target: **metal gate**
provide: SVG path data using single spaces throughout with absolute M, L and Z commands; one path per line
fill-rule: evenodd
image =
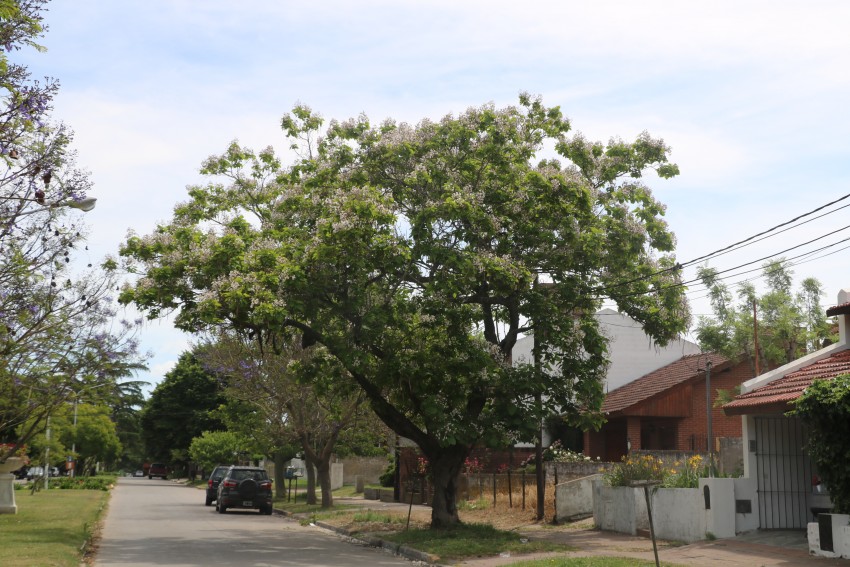
M 799 419 L 783 417 L 755 417 L 756 435 L 756 458 L 760 527 L 764 529 L 778 529 L 783 528 L 804 529 L 812 517 L 808 502 L 812 487 L 812 469 L 811 462 L 804 449 L 808 438 L 806 429 Z

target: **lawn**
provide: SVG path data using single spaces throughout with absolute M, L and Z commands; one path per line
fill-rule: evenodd
M 77 567 L 81 564 L 82 549 L 89 539 L 109 496 L 108 492 L 100 490 L 58 490 L 40 491 L 33 494 L 26 490 L 19 490 L 14 493 L 19 513 L 0 515 L 0 565 L 7 567 L 35 567 L 42 566 Z

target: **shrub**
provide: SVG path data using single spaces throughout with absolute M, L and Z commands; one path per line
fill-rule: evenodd
M 850 375 L 843 375 L 831 380 L 815 380 L 796 401 L 795 408 L 789 415 L 797 416 L 809 427 L 809 437 L 806 449 L 815 463 L 824 482 L 828 487 L 835 511 L 844 514 L 850 513 L 850 470 L 844 457 L 850 454 Z
M 51 489 L 74 489 L 97 490 L 109 490 L 115 481 L 115 476 L 80 476 L 76 477 L 64 477 L 49 481 L 49 485 Z
M 562 446 L 560 441 L 556 440 L 543 452 L 543 460 L 562 463 L 577 462 L 590 462 L 592 459 L 580 452 L 575 452 Z
M 687 460 L 684 464 L 677 462 L 674 464 L 674 468 L 668 469 L 662 484 L 663 487 L 670 488 L 697 488 L 699 485 L 699 478 L 709 476 L 709 467 L 700 455 L 694 455 Z
M 379 477 L 379 482 L 382 487 L 390 487 L 394 486 L 395 479 L 396 475 L 396 471 L 395 462 L 390 462 L 384 471 Z
M 668 472 L 661 459 L 651 455 L 644 455 L 634 456 L 628 455 L 623 457 L 622 461 L 603 474 L 604 481 L 610 486 L 628 486 L 631 481 L 643 481 L 650 480 L 663 482 Z

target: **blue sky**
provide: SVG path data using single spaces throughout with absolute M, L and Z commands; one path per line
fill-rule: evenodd
M 170 217 L 174 205 L 185 199 L 185 186 L 201 181 L 198 170 L 203 158 L 223 151 L 234 138 L 251 147 L 284 146 L 278 121 L 297 102 L 306 103 L 328 118 L 343 119 L 363 113 L 376 122 L 388 117 L 415 123 L 490 102 L 500 106 L 516 103 L 520 90 L 541 95 L 545 104 L 560 106 L 575 128 L 591 139 L 632 138 L 645 130 L 667 142 L 682 174 L 674 180 L 647 179 L 658 198 L 668 206 L 667 219 L 678 240 L 677 255 L 684 262 L 775 225 L 850 192 L 850 64 L 850 3 L 838 1 L 550 1 L 421 1 L 295 2 L 264 0 L 54 0 L 48 5 L 46 53 L 16 52 L 12 59 L 28 65 L 34 77 L 53 76 L 62 84 L 53 115 L 73 127 L 79 164 L 91 172 L 99 205 L 88 215 L 91 260 L 114 253 L 130 228 L 143 235 Z M 719 270 L 751 261 L 850 224 L 850 214 L 841 211 L 712 262 Z M 144 349 L 154 352 L 150 371 L 138 377 L 156 383 L 189 343 L 166 322 L 150 322 L 141 336 Z M 794 267 L 797 277 L 817 276 L 825 286 L 824 305 L 834 304 L 839 289 L 850 286 L 850 249 Z M 689 293 L 696 315 L 710 310 L 697 287 Z M 824 245 L 850 236 L 850 231 L 821 241 Z

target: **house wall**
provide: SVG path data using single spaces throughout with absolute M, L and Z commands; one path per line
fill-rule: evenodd
M 677 433 L 677 450 L 706 450 L 707 428 L 706 387 L 706 380 L 703 378 L 693 383 L 693 392 L 690 403 L 690 416 L 681 419 L 678 424 Z M 716 373 L 712 372 L 710 379 L 711 385 L 712 406 L 717 399 L 717 390 L 731 390 L 751 378 L 752 372 L 748 362 L 741 362 L 724 371 Z M 740 438 L 742 434 L 742 422 L 738 416 L 726 416 L 721 407 L 713 407 L 711 411 L 712 421 L 712 435 L 715 440 L 714 452 L 719 451 L 718 438 Z M 692 440 L 697 442 L 692 446 Z
M 676 431 L 675 446 L 665 449 L 688 452 L 707 452 L 707 434 L 706 379 L 701 379 L 680 384 L 661 394 L 627 409 L 604 425 L 599 432 L 586 432 L 584 439 L 584 453 L 593 458 L 599 457 L 605 460 L 618 461 L 626 452 L 626 439 L 630 443 L 632 451 L 648 449 L 642 445 L 641 429 L 656 418 L 677 413 L 684 416 L 675 419 Z M 742 420 L 737 416 L 726 416 L 721 407 L 712 407 L 717 398 L 717 390 L 732 390 L 750 377 L 751 369 L 747 362 L 742 362 L 722 371 L 712 373 L 711 380 L 712 405 L 711 412 L 715 454 L 719 452 L 724 439 L 729 446 L 742 437 Z M 666 408 L 670 411 L 661 415 L 658 408 Z M 739 468 L 735 466 L 726 472 L 733 472 Z M 733 460 L 737 466 L 737 456 Z M 664 400 L 673 401 L 665 404 Z
M 596 315 L 603 332 L 610 340 L 609 351 L 610 364 L 606 376 L 605 391 L 608 392 L 675 361 L 686 355 L 700 353 L 698 344 L 683 340 L 672 341 L 663 348 L 656 345 L 649 336 L 645 334 L 640 324 L 630 318 L 611 309 L 602 309 Z M 513 363 L 533 364 L 533 336 L 529 335 L 518 340 L 512 352 Z

